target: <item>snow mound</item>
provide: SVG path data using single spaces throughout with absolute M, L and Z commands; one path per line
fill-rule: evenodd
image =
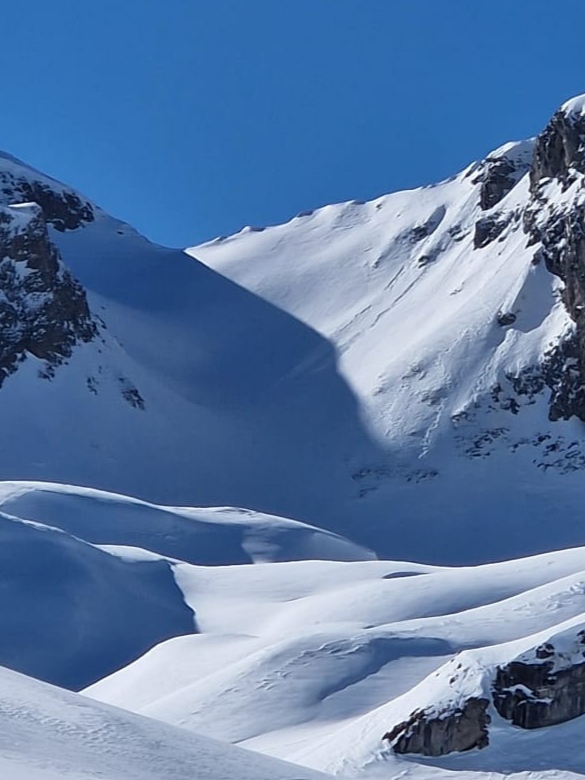
M 305 559 L 336 560 L 367 560 L 375 557 L 373 553 L 337 535 L 300 522 L 248 510 L 229 507 L 221 508 L 195 508 L 158 506 L 141 500 L 97 490 L 57 484 L 30 482 L 0 482 L 0 507 L 10 514 L 56 527 L 93 544 L 130 546 L 143 548 L 167 557 L 202 565 L 237 564 L 254 562 Z
M 127 664 L 159 642 L 172 636 L 195 632 L 196 626 L 192 610 L 186 605 L 168 564 L 161 560 L 126 561 L 52 528 L 0 514 L 0 663 L 27 674 L 70 688 L 79 689 Z
M 535 645 L 537 632 L 551 637 L 565 621 L 582 622 L 585 587 L 585 548 L 520 560 L 469 568 L 448 569 L 401 562 L 375 561 L 350 563 L 298 562 L 206 569 L 179 564 L 175 572 L 188 604 L 196 611 L 200 634 L 165 641 L 129 666 L 83 691 L 88 696 L 195 731 L 330 772 L 350 775 L 364 771 L 383 754 L 380 772 L 389 772 L 388 762 L 400 761 L 386 751 L 381 736 L 417 708 L 444 701 L 444 689 L 429 676 L 455 657 L 479 659 L 461 689 L 466 695 L 483 689 L 475 670 L 491 657 L 491 645 L 512 642 L 501 657 L 507 659 Z M 449 679 L 445 670 L 438 680 Z

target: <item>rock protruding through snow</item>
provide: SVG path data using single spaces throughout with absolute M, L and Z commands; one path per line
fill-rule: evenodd
M 399 724 L 383 737 L 392 744 L 394 752 L 401 754 L 414 753 L 419 755 L 436 757 L 455 752 L 462 752 L 476 748 L 480 749 L 486 747 L 489 743 L 488 727 L 491 719 L 487 711 L 490 702 L 483 698 L 471 697 L 459 708 L 438 712 L 419 710 L 414 712 L 407 721 Z
M 585 714 L 585 631 L 579 631 L 575 637 L 573 651 L 568 653 L 557 649 L 554 641 L 546 642 L 522 657 L 497 668 L 493 688 L 493 700 L 495 708 L 502 717 L 525 729 L 541 728 L 562 723 Z
M 50 240 L 44 215 L 39 205 L 33 203 L 0 208 L 0 326 L 2 333 L 0 344 L 0 382 L 15 370 L 28 354 L 46 362 L 46 374 L 50 376 L 56 365 L 71 356 L 74 345 L 78 342 L 89 342 L 97 335 L 97 325 L 90 313 L 84 290 L 63 265 L 56 247 Z

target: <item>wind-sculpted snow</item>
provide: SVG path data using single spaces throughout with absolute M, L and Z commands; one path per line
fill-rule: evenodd
M 196 612 L 200 634 L 172 639 L 161 644 L 134 663 L 85 691 L 88 695 L 176 725 L 343 776 L 409 771 L 422 779 L 424 770 L 398 760 L 382 739 L 384 734 L 409 716 L 416 707 L 448 704 L 438 687 L 423 681 L 459 654 L 471 653 L 479 665 L 492 663 L 490 645 L 502 643 L 501 661 L 508 661 L 541 639 L 558 633 L 557 626 L 583 623 L 583 596 L 585 592 L 585 547 L 526 559 L 471 568 L 447 569 L 400 562 L 376 561 L 348 563 L 301 562 L 207 569 L 180 564 L 174 569 L 185 599 Z M 475 683 L 460 696 L 479 696 L 483 688 Z M 497 755 L 490 760 L 493 771 L 499 771 Z M 441 679 L 446 686 L 452 674 L 441 672 Z M 474 767 L 472 756 L 465 767 Z
M 312 559 L 329 560 L 367 560 L 375 557 L 370 551 L 334 534 L 296 521 L 233 507 L 213 508 L 163 507 L 128 497 L 97 490 L 49 483 L 19 482 L 0 482 L 0 507 L 10 514 L 56 527 L 94 544 L 140 547 L 167 557 L 201 565 L 238 564 L 251 562 Z
M 161 560 L 124 561 L 57 530 L 0 513 L 0 663 L 27 674 L 70 688 L 79 689 L 125 665 L 162 640 L 180 634 L 192 633 L 197 629 L 193 613 L 185 603 L 168 564 Z

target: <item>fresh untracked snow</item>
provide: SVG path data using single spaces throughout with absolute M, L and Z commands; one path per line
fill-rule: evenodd
M 505 144 L 447 182 L 366 202 L 354 201 L 300 214 L 285 225 L 248 229 L 183 252 L 156 246 L 73 191 L 6 155 L 0 155 L 0 203 L 24 237 L 33 213 L 56 269 L 70 269 L 82 286 L 74 287 L 91 327 L 52 363 L 26 348 L 2 368 L 0 419 L 5 446 L 0 455 L 0 663 L 0 702 L 0 776 L 16 780 L 143 780 L 316 780 L 319 771 L 342 777 L 484 780 L 507 776 L 562 780 L 585 773 L 580 699 L 566 722 L 532 730 L 518 728 L 497 711 L 492 687 L 506 665 L 550 662 L 552 676 L 583 671 L 585 611 L 584 440 L 581 420 L 551 411 L 553 358 L 563 378 L 576 366 L 558 347 L 578 327 L 568 314 L 562 283 L 541 260 L 548 229 L 564 214 L 582 216 L 582 174 L 572 168 L 566 182 L 543 177 L 536 197 L 529 174 L 535 140 Z M 398 755 L 384 735 L 427 712 L 440 719 L 461 711 L 470 697 L 483 697 L 490 712 L 489 745 L 449 755 Z M 581 121 L 585 103 L 582 97 L 569 101 L 556 117 L 561 124 Z M 27 269 L 11 262 L 9 234 L 5 259 L 26 293 Z M 18 300 L 30 320 L 35 298 Z M 536 698 L 530 688 L 518 686 L 512 692 Z M 39 678 L 84 694 L 52 688 Z
M 396 761 L 383 746 L 382 735 L 410 711 L 400 698 L 450 659 L 473 649 L 480 664 L 492 664 L 489 645 L 514 641 L 516 647 L 533 647 L 536 632 L 554 633 L 560 623 L 582 623 L 585 588 L 585 549 L 579 549 L 468 569 L 443 569 L 399 562 L 302 562 L 206 569 L 183 565 L 176 566 L 176 577 L 188 603 L 196 611 L 200 634 L 165 641 L 130 666 L 86 690 L 88 695 L 215 738 L 227 740 L 322 770 L 353 776 L 369 767 L 373 756 L 383 753 L 382 764 Z M 409 759 L 403 759 L 399 770 L 425 776 Z M 490 759 L 493 770 L 499 772 L 497 756 Z M 513 648 L 502 653 L 505 658 L 519 651 Z M 425 702 L 435 700 L 432 687 Z M 380 772 L 395 770 L 384 765 Z M 472 753 L 467 766 L 473 768 Z
M 320 780 L 324 775 L 309 770 L 203 738 L 114 708 L 92 702 L 85 698 L 41 683 L 10 671 L 0 668 L 0 776 L 9 780 L 98 780 L 227 780 L 233 778 L 240 780 Z
M 559 296 L 559 281 L 535 260 L 520 218 L 528 196 L 527 169 L 532 143 L 508 144 L 447 182 L 418 190 L 327 207 L 266 230 L 251 230 L 183 252 L 158 247 L 95 207 L 74 229 L 49 228 L 64 262 L 84 286 L 92 312 L 102 323 L 96 340 L 77 346 L 70 360 L 44 380 L 42 362 L 31 356 L 3 383 L 0 422 L 10 446 L 0 458 L 3 478 L 85 485 L 163 505 L 243 507 L 327 529 L 382 556 L 448 564 L 482 562 L 583 543 L 581 526 L 580 423 L 548 421 L 548 389 L 522 396 L 510 380 L 533 368 L 572 325 Z M 493 209 L 481 210 L 481 179 L 486 167 L 504 158 L 514 166 L 514 187 Z M 494 239 L 477 247 L 477 223 L 489 216 L 500 231 Z M 21 165 L 18 176 L 34 184 L 39 174 Z

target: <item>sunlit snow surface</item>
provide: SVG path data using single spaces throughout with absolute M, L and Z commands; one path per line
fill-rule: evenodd
M 318 780 L 324 776 L 307 769 L 289 765 L 271 758 L 245 751 L 154 722 L 111 707 L 97 704 L 81 696 L 64 691 L 0 668 L 0 776 L 9 780 L 124 780 L 254 780 Z
M 508 378 L 533 367 L 571 325 L 559 298 L 558 281 L 534 260 L 519 214 L 528 197 L 526 175 L 490 213 L 479 209 L 481 163 L 439 185 L 362 202 L 332 205 L 266 230 L 251 229 L 184 252 L 154 246 L 128 226 L 97 210 L 95 221 L 64 233 L 51 230 L 65 263 L 85 287 L 92 310 L 103 322 L 98 340 L 80 347 L 51 380 L 38 378 L 43 365 L 31 356 L 3 384 L 0 423 L 9 446 L 0 453 L 0 471 L 6 479 L 30 479 L 89 486 L 141 498 L 158 505 L 234 506 L 298 520 L 339 534 L 381 556 L 450 564 L 482 562 L 585 542 L 582 513 L 580 423 L 548 421 L 548 390 L 529 399 L 516 395 Z M 506 221 L 502 233 L 486 247 L 474 249 L 476 222 L 487 214 Z M 494 153 L 525 158 L 531 143 L 505 145 Z M 513 313 L 514 324 L 502 327 L 497 316 Z M 23 167 L 22 176 L 38 175 Z
M 410 690 L 459 652 L 475 649 L 479 664 L 494 664 L 486 646 L 518 640 L 530 647 L 530 636 L 569 620 L 582 624 L 585 587 L 585 548 L 523 560 L 466 569 L 440 569 L 413 564 L 383 561 L 351 563 L 302 562 L 208 569 L 178 566 L 175 574 L 189 604 L 196 610 L 201 634 L 166 641 L 130 666 L 87 690 L 89 695 L 186 728 L 336 774 L 358 775 L 403 772 L 424 777 L 430 766 L 509 772 L 529 768 L 526 753 L 532 740 L 539 746 L 533 757 L 548 768 L 583 770 L 585 754 L 562 755 L 562 743 L 583 728 L 582 720 L 535 735 L 503 725 L 488 750 L 427 762 L 393 758 L 381 740 L 384 733 L 422 703 Z M 441 688 L 426 681 L 422 686 L 423 704 L 432 701 Z M 515 649 L 500 653 L 506 660 Z
M 533 370 L 572 326 L 560 299 L 560 283 L 538 262 L 521 222 L 529 191 L 526 174 L 489 212 L 480 209 L 480 163 L 438 186 L 324 208 L 271 228 L 252 228 L 184 252 L 154 246 L 126 225 L 97 210 L 95 221 L 63 233 L 50 229 L 64 261 L 84 286 L 93 314 L 100 319 L 99 338 L 78 347 L 49 380 L 31 355 L 1 387 L 0 424 L 6 445 L 0 458 L 0 664 L 85 693 L 64 692 L 0 669 L 0 774 L 18 780 L 172 778 L 311 780 L 313 769 L 339 776 L 486 779 L 508 774 L 556 779 L 584 773 L 583 718 L 539 732 L 523 732 L 495 719 L 489 748 L 439 759 L 397 758 L 381 737 L 419 706 L 441 706 L 483 689 L 495 666 L 554 636 L 562 642 L 585 623 L 585 546 L 582 423 L 548 420 L 548 390 L 519 393 L 514 380 Z M 475 240 L 478 220 L 488 216 L 503 227 L 484 247 Z M 496 149 L 525 166 L 531 141 Z M 550 209 L 576 195 L 548 184 L 545 194 Z M 6 156 L 0 164 L 26 179 L 41 176 Z M 582 99 L 566 105 L 566 113 L 583 111 Z M 227 741 L 258 752 L 238 753 Z M 259 754 L 295 762 L 291 768 Z M 462 663 L 462 683 L 451 671 Z
M 28 657 L 17 649 L 29 648 L 29 673 L 39 676 L 34 654 L 57 675 L 71 673 L 73 660 L 86 673 L 93 668 L 76 642 L 81 635 L 103 665 L 111 662 L 99 643 L 125 634 L 135 638 L 137 625 L 150 632 L 151 650 L 86 690 L 86 695 L 156 720 L 143 727 L 157 746 L 158 762 L 150 759 L 142 737 L 127 734 L 142 723 L 86 710 L 72 694 L 50 693 L 50 714 L 45 713 L 50 689 L 2 671 L 0 713 L 8 719 L 3 760 L 12 761 L 24 777 L 52 779 L 66 765 L 75 777 L 182 777 L 180 760 L 174 776 L 166 762 L 168 734 L 157 720 L 199 735 L 187 751 L 212 749 L 202 736 L 230 742 L 327 773 L 351 777 L 376 777 L 405 772 L 416 778 L 444 775 L 446 771 L 503 773 L 542 770 L 583 771 L 585 754 L 564 748 L 582 729 L 581 719 L 538 735 L 497 723 L 488 750 L 423 762 L 391 756 L 381 736 L 416 707 L 454 697 L 445 686 L 451 660 L 461 653 L 484 671 L 530 647 L 564 627 L 585 623 L 585 548 L 548 553 L 537 557 L 476 567 L 448 568 L 401 561 L 368 560 L 368 552 L 354 546 L 355 560 L 270 560 L 266 550 L 281 558 L 298 548 L 294 535 L 283 536 L 280 547 L 263 546 L 264 562 L 200 566 L 159 551 L 172 535 L 195 557 L 199 522 L 213 518 L 213 510 L 170 509 L 99 491 L 41 483 L 0 483 L 2 522 L 26 535 L 16 554 L 0 522 L 5 557 L 0 584 L 4 600 L 1 651 L 13 646 L 13 656 L 2 661 L 17 668 Z M 214 510 L 221 522 L 206 528 L 205 542 L 213 548 L 213 531 L 239 533 L 242 518 L 233 510 Z M 72 551 L 76 575 L 32 542 L 37 536 L 55 538 L 58 550 Z M 185 614 L 190 625 L 168 626 L 172 639 L 155 636 L 161 623 L 147 613 L 157 603 L 160 615 Z M 482 673 L 468 676 L 462 695 L 483 684 Z M 215 775 L 207 768 L 195 777 L 220 779 L 226 770 L 220 759 Z M 133 591 L 135 601 L 126 603 L 125 589 L 135 576 L 142 577 Z M 120 740 L 131 739 L 127 762 L 122 764 Z M 87 632 L 92 620 L 102 627 L 103 636 Z M 310 777 L 299 766 L 286 778 Z M 115 621 L 116 609 L 136 624 Z M 14 631 L 16 617 L 28 636 Z M 145 578 L 149 566 L 160 574 Z M 431 676 L 447 664 L 435 683 Z M 30 641 L 41 630 L 41 640 Z

